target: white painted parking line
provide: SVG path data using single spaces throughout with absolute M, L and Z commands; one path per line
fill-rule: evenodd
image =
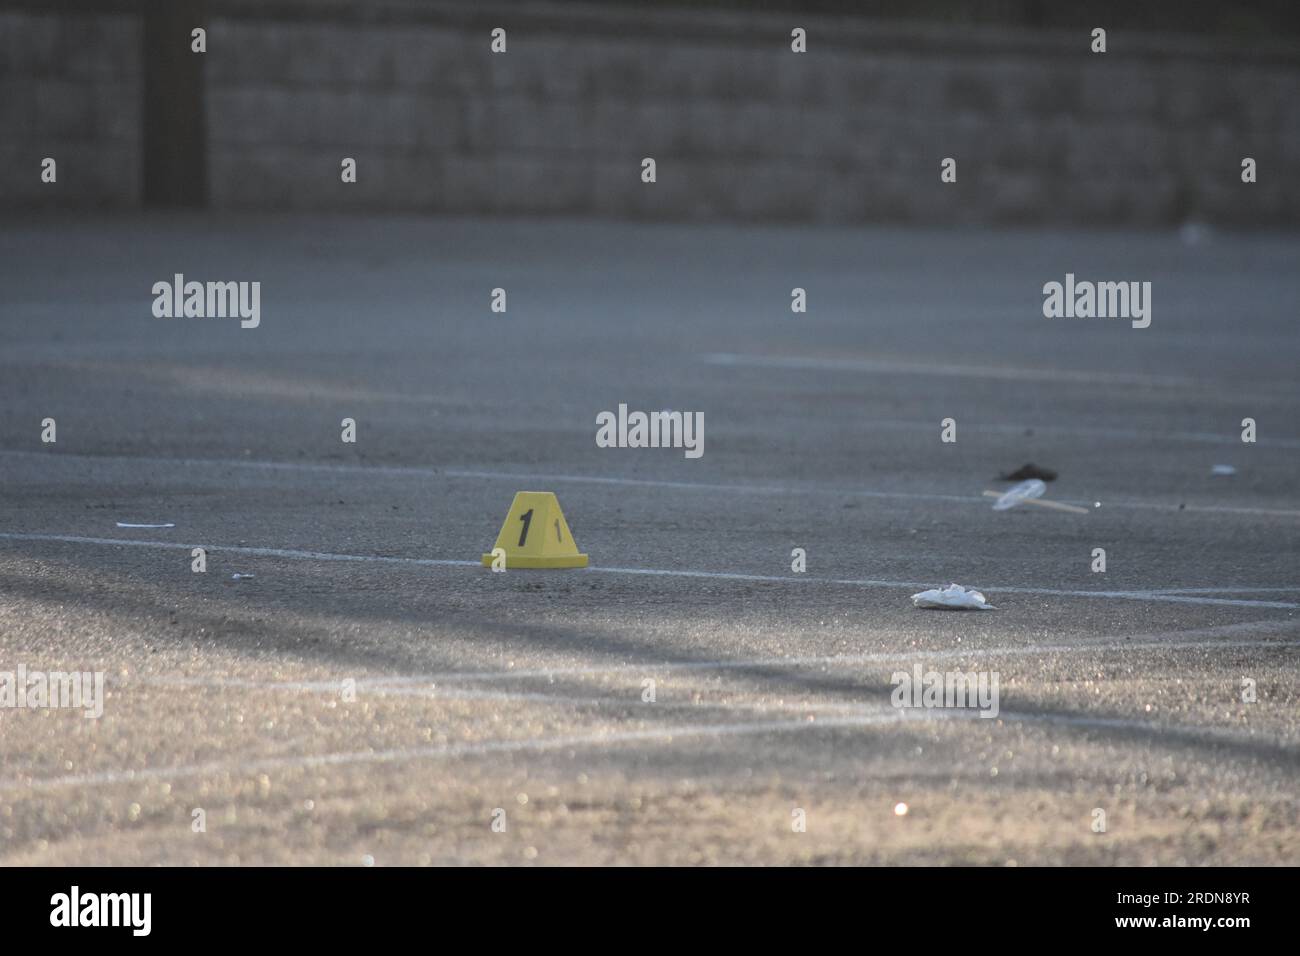
M 2 532 L 0 540 L 35 541 L 103 546 L 187 550 L 202 546 L 210 553 L 231 553 L 252 556 L 333 562 L 347 562 L 434 567 L 481 567 L 481 562 L 469 560 L 435 559 L 371 555 L 355 555 L 303 550 L 221 545 L 212 543 L 200 544 L 33 533 Z M 566 573 L 689 578 L 804 586 L 840 586 L 907 589 L 933 587 L 933 582 L 902 581 L 878 579 L 825 579 L 805 575 L 785 576 L 679 569 L 660 569 L 591 566 Z M 1207 597 L 1149 591 L 1102 591 L 1006 586 L 984 588 L 989 595 L 995 592 L 1095 599 L 1109 599 L 1259 608 L 1300 609 L 1300 603 L 1293 602 Z
M 522 738 L 433 746 L 380 749 L 246 760 L 213 761 L 209 763 L 68 775 L 59 777 L 0 781 L 0 791 L 52 789 L 67 786 L 89 786 L 152 780 L 168 780 L 236 773 L 243 774 L 282 770 L 356 764 L 379 764 L 417 760 L 450 759 L 512 753 L 528 753 L 655 742 L 672 743 L 675 739 L 782 733 L 819 729 L 857 728 L 904 721 L 903 710 L 893 715 L 840 717 L 821 720 L 782 720 L 708 724 L 689 724 L 633 730 L 616 730 L 579 734 Z
M 698 358 L 702 363 L 717 367 L 750 369 L 856 373 L 883 376 L 966 378 L 1020 382 L 1040 382 L 1062 385 L 1129 387 L 1145 391 L 1160 389 L 1205 391 L 1206 381 L 1194 377 L 1118 372 L 1107 370 L 1082 370 L 1025 366 L 967 365 L 956 363 L 919 361 L 893 356 L 848 358 L 835 357 L 725 353 L 705 353 Z M 1175 433 L 1135 433 L 1133 437 L 1164 438 L 1221 443 L 1237 443 L 1239 439 L 1232 435 L 1214 436 L 1203 433 Z M 1279 387 L 1251 392 L 1251 397 L 1266 401 L 1294 400 L 1294 389 Z M 1280 438 L 1272 442 L 1281 447 L 1300 447 L 1300 439 Z M 1239 389 L 1231 389 L 1235 399 L 1243 398 Z M 1095 436 L 1106 432 L 1092 431 Z
M 1259 641 L 1241 640 L 1205 640 L 1186 642 L 1127 642 L 1075 645 L 1048 645 L 921 652 L 880 653 L 815 657 L 665 662 L 636 664 L 577 666 L 505 671 L 449 672 L 420 675 L 401 675 L 356 679 L 356 690 L 383 693 L 408 693 L 433 699 L 472 699 L 488 695 L 494 700 L 570 704 L 629 703 L 628 698 L 574 697 L 537 692 L 493 692 L 444 686 L 461 682 L 484 683 L 519 680 L 528 681 L 631 675 L 773 669 L 777 668 L 830 670 L 837 667 L 891 667 L 917 661 L 960 660 L 1013 657 L 1033 658 L 1050 655 L 1161 649 L 1172 653 L 1190 650 L 1288 650 L 1300 647 L 1300 640 Z M 215 676 L 179 676 L 141 678 L 148 686 L 284 692 L 317 692 L 337 695 L 342 687 L 342 680 L 303 680 L 277 681 Z M 794 709 L 821 705 L 793 705 Z
M 467 560 L 429 559 L 375 555 L 354 555 L 306 550 L 205 544 L 193 544 L 163 541 L 90 537 L 69 535 L 2 532 L 0 540 L 44 541 L 102 546 L 119 546 L 189 551 L 200 546 L 210 553 L 232 553 L 250 556 L 333 562 L 349 562 L 441 567 L 481 567 L 481 562 Z
M 1038 437 L 1069 436 L 1148 442 L 1180 442 L 1194 444 L 1211 444 L 1239 448 L 1241 444 L 1239 434 L 1231 431 L 1224 433 L 1193 431 L 1161 431 L 1111 427 L 1070 425 L 1039 422 L 1027 423 L 1013 423 L 970 420 L 963 422 L 963 429 L 977 433 L 1003 434 L 1021 437 L 1030 429 Z M 927 421 L 871 418 L 854 423 L 862 431 L 885 430 L 916 433 L 934 429 L 934 423 Z M 1300 439 L 1270 436 L 1259 440 L 1258 444 L 1280 448 L 1300 448 Z
M 698 358 L 705 364 L 721 367 L 866 373 L 873 375 L 889 375 L 976 378 L 1004 381 L 1026 381 L 1094 385 L 1101 384 L 1142 388 L 1193 388 L 1204 384 L 1191 377 L 1126 373 L 1103 370 L 1077 370 L 1020 366 L 970 365 L 917 361 L 892 356 L 856 358 L 728 353 L 705 353 Z
M 1290 602 L 1204 597 L 1144 590 L 1105 591 L 1097 590 L 1075 590 L 1012 586 L 987 585 L 982 589 L 985 594 L 1013 593 L 1068 597 L 1146 601 L 1266 608 L 1293 609 L 1300 608 L 1300 603 Z M 827 579 L 798 576 L 775 576 L 724 572 L 604 567 L 590 566 L 588 572 L 657 576 L 698 578 L 767 583 L 801 583 L 861 587 L 894 588 L 932 588 L 933 582 L 903 581 L 880 579 Z
M 1300 647 L 1300 639 L 1263 641 L 1243 639 L 1245 635 L 1265 636 L 1300 631 L 1300 620 L 1260 620 L 1211 627 L 1148 633 L 1104 640 L 1069 643 L 1009 645 L 997 647 L 944 648 L 929 650 L 883 651 L 855 654 L 780 656 L 702 660 L 691 659 L 650 662 L 571 665 L 478 671 L 448 671 L 356 679 L 357 689 L 377 689 L 407 686 L 439 687 L 448 683 L 543 680 L 629 674 L 639 676 L 649 673 L 742 670 L 772 668 L 831 670 L 838 667 L 887 666 L 933 660 L 1014 657 L 1046 657 L 1061 654 L 1163 650 L 1170 651 L 1236 649 L 1272 649 Z M 174 676 L 145 678 L 144 682 L 150 685 L 310 691 L 339 692 L 341 680 L 260 681 L 220 676 Z
M 186 468 L 225 467 L 280 472 L 306 472 L 371 477 L 380 476 L 425 479 L 468 479 L 575 483 L 624 487 L 662 488 L 676 490 L 717 492 L 729 494 L 826 494 L 888 499 L 902 499 L 969 503 L 982 501 L 981 496 L 932 493 L 868 490 L 812 484 L 759 484 L 692 482 L 611 476 L 529 473 L 482 469 L 376 465 L 370 466 L 328 463 L 285 462 L 239 459 L 191 459 L 139 458 L 123 456 L 88 456 L 0 450 L 0 456 L 35 458 L 92 465 L 106 463 Z
M 1205 588 L 1171 588 L 1151 589 L 1149 593 L 1164 594 L 1230 594 L 1253 593 L 1295 593 L 1300 592 L 1300 585 L 1285 587 L 1238 587 L 1232 586 Z
M 385 477 L 423 479 L 463 479 L 539 483 L 565 483 L 604 486 L 655 488 L 685 491 L 769 495 L 816 495 L 887 500 L 912 500 L 986 505 L 982 494 L 953 494 L 871 489 L 814 483 L 732 483 L 690 482 L 627 477 L 412 466 L 356 465 L 337 463 L 285 462 L 238 459 L 181 459 L 114 456 L 81 456 L 69 454 L 0 450 L 0 457 L 42 458 L 50 462 L 139 465 L 154 467 L 203 468 L 224 467 L 288 473 L 299 472 L 322 473 L 370 478 Z M 1234 514 L 1290 518 L 1300 517 L 1300 509 L 1106 499 L 1102 509 L 1142 510 L 1172 513 Z M 1092 508 L 1094 502 L 1080 499 L 1061 499 L 1066 503 Z
M 1207 743 L 1233 744 L 1259 741 L 1258 735 L 1200 727 L 1167 726 L 1150 720 L 1132 720 L 1083 714 L 1017 714 L 1004 711 L 995 719 L 980 718 L 977 712 L 956 710 L 914 710 L 890 708 L 894 712 L 790 719 L 671 725 L 631 730 L 614 730 L 439 745 L 216 761 L 207 763 L 96 772 L 41 778 L 0 780 L 0 792 L 46 790 L 162 780 L 167 781 L 335 766 L 387 764 L 426 760 L 445 760 L 509 754 L 622 747 L 650 743 L 672 744 L 681 739 L 719 738 L 867 728 L 909 722 L 972 720 L 991 725 L 1012 722 L 1065 724 L 1092 729 L 1125 730 L 1157 737 L 1171 733 L 1193 734 Z

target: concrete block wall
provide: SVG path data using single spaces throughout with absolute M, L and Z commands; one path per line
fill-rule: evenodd
M 1300 190 L 1290 188 L 1290 170 L 1300 167 L 1300 75 L 1293 49 L 1224 51 L 1211 40 L 1160 41 L 1112 32 L 1108 54 L 1090 53 L 1089 32 L 1038 34 L 1009 30 L 953 30 L 800 17 L 560 6 L 524 8 L 478 4 L 471 9 L 391 7 L 387 20 L 342 22 L 328 13 L 309 25 L 231 18 L 213 22 L 213 48 L 233 51 L 208 61 L 213 202 L 222 206 L 348 207 L 502 214 L 546 213 L 681 219 L 964 222 L 1167 223 L 1193 218 L 1242 223 L 1300 222 Z M 343 187 L 337 169 L 345 154 L 359 162 L 359 183 Z M 958 159 L 958 185 L 939 184 L 939 162 L 945 155 Z M 1249 154 L 1263 173 L 1252 187 L 1240 183 L 1240 161 Z M 488 34 L 494 25 L 508 30 L 508 53 L 491 54 Z M 810 53 L 789 52 L 789 28 L 808 29 Z M 647 187 L 638 177 L 642 156 L 656 158 L 659 182 Z
M 0 171 L 0 207 L 64 206 L 69 207 L 130 207 L 139 204 L 141 193 L 141 30 L 136 18 L 117 14 L 77 13 L 56 17 L 19 10 L 0 10 Z M 41 183 L 41 161 L 48 156 L 57 160 L 57 186 Z
M 210 202 L 215 208 L 374 211 L 838 222 L 1175 223 L 1190 219 L 1241 225 L 1300 224 L 1300 191 L 1291 186 L 1300 156 L 1300 53 L 1287 41 L 1235 50 L 1212 38 L 1157 37 L 1111 29 L 1107 54 L 1089 52 L 1089 30 L 1044 32 L 877 23 L 854 20 L 572 4 L 412 3 L 407 0 L 210 0 L 205 70 Z M 88 128 L 123 161 L 131 155 L 117 135 L 140 121 L 138 115 L 93 87 L 78 94 L 92 102 L 107 97 Z M 124 91 L 139 33 L 128 24 L 94 61 Z M 44 120 L 31 100 L 24 121 L 83 128 L 82 122 L 55 109 Z M 795 24 L 809 30 L 809 53 L 791 53 L 788 33 Z M 938 164 L 946 155 L 958 159 L 958 184 L 941 185 Z M 488 35 L 495 25 L 508 30 L 508 53 L 491 54 Z M 658 183 L 640 183 L 640 160 L 649 155 L 658 161 Z M 1258 160 L 1259 183 L 1240 183 L 1242 157 Z M 358 160 L 358 183 L 339 182 L 344 156 Z M 139 186 L 113 197 L 129 203 Z M 34 82 L 20 67 L 16 83 Z

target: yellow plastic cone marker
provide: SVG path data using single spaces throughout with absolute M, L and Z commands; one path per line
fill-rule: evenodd
M 554 568 L 579 568 L 588 566 L 588 555 L 579 553 L 555 494 L 550 492 L 521 491 L 516 494 L 493 549 L 505 550 L 505 567 L 525 569 Z M 484 554 L 482 560 L 483 566 L 492 567 L 493 554 Z

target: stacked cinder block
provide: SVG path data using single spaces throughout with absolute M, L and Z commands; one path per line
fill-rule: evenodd
M 122 14 L 67 14 L 56 17 L 23 10 L 0 10 L 0 165 L 7 173 L 0 177 L 0 206 L 132 207 L 141 202 L 141 29 L 136 17 Z M 40 181 L 41 162 L 46 157 L 56 158 L 57 189 Z
M 1108 53 L 1091 53 L 1089 33 L 881 24 L 868 21 L 585 5 L 407 4 L 389 0 L 263 4 L 210 0 L 205 70 L 209 197 L 215 208 L 374 211 L 835 222 L 1165 224 L 1196 220 L 1282 225 L 1300 223 L 1300 192 L 1286 185 L 1300 158 L 1300 55 L 1287 41 L 1239 49 L 1216 38 L 1156 37 L 1111 29 Z M 52 18 L 6 13 L 5 108 L 18 131 L 0 149 L 24 164 L 51 143 L 96 163 L 93 175 L 68 181 L 68 198 L 129 204 L 138 197 L 139 31 L 129 16 Z M 35 177 L 5 177 L 5 201 L 36 194 Z M 958 160 L 958 183 L 940 188 L 938 167 L 945 156 Z M 1246 155 L 1258 160 L 1259 182 L 1243 187 L 1239 166 Z M 808 30 L 808 53 L 791 52 L 789 32 L 796 25 Z M 358 181 L 344 186 L 338 175 L 344 156 L 358 160 Z M 507 29 L 507 53 L 490 52 L 490 30 Z M 640 182 L 642 158 L 657 159 L 657 183 Z

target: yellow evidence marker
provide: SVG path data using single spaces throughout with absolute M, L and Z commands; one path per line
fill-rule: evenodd
M 518 569 L 579 568 L 588 566 L 588 555 L 579 553 L 555 494 L 550 492 L 521 491 L 516 493 L 493 550 L 502 549 L 505 553 L 505 567 Z M 493 554 L 483 554 L 482 565 L 492 567 Z

